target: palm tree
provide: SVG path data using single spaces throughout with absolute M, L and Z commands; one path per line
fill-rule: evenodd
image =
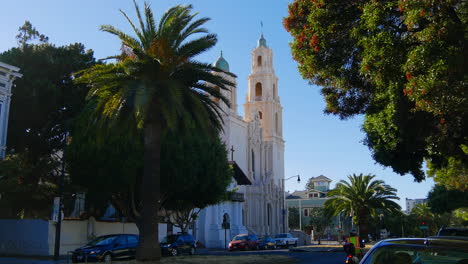
M 369 217 L 372 215 L 376 215 L 378 209 L 389 211 L 401 210 L 401 208 L 394 200 L 400 200 L 396 195 L 396 189 L 384 183 L 384 181 L 378 180 L 373 180 L 375 175 L 354 174 L 347 177 L 349 181 L 342 180 L 336 185 L 335 189 L 331 190 L 328 194 L 331 198 L 325 202 L 325 207 L 328 213 L 335 215 L 342 213 L 352 216 L 352 220 L 357 227 L 358 225 L 360 236 L 367 239 L 368 231 Z
M 135 126 L 142 131 L 144 146 L 144 168 L 139 183 L 139 203 L 132 207 L 140 235 L 140 240 L 137 250 L 137 260 L 144 261 L 159 260 L 160 256 L 158 237 L 158 212 L 160 208 L 160 167 L 161 133 L 169 129 L 184 129 L 184 124 L 195 122 L 207 131 L 218 131 L 222 128 L 221 109 L 212 98 L 217 98 L 229 105 L 228 101 L 219 91 L 232 84 L 221 76 L 211 72 L 221 72 L 234 76 L 210 65 L 196 61 L 194 57 L 214 46 L 217 41 L 216 35 L 210 34 L 202 27 L 210 18 L 194 19 L 197 13 L 191 14 L 192 6 L 175 6 L 166 11 L 157 25 L 149 5 L 145 3 L 143 15 L 135 0 L 134 1 L 138 24 L 133 23 L 126 13 L 121 11 L 133 29 L 134 37 L 110 25 L 101 26 L 101 30 L 116 35 L 122 43 L 122 51 L 120 55 L 111 57 L 116 62 L 97 65 L 81 73 L 78 82 L 88 83 L 91 87 L 88 97 L 94 108 L 93 121 L 108 130 L 116 129 L 121 130 L 128 126 Z M 192 35 L 202 32 L 203 36 L 196 38 Z

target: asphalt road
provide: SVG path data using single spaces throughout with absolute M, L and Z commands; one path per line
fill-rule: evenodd
M 298 260 L 297 264 L 340 264 L 344 263 L 346 256 L 344 253 L 332 252 L 333 253 L 325 252 L 292 252 L 287 249 L 279 249 L 275 250 L 249 251 L 239 251 L 231 252 L 220 250 L 211 250 L 203 253 L 199 252 L 199 254 L 208 255 L 246 255 L 251 254 L 258 255 L 256 254 L 278 255 L 282 255 L 289 256 Z

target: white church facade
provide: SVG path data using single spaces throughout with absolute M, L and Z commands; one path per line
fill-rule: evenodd
M 14 66 L 1 62 L 0 63 L 0 158 L 3 159 L 5 158 L 7 145 L 7 133 L 9 117 L 9 113 L 12 91 L 13 83 L 16 78 L 21 78 L 23 74 L 19 73 L 20 69 Z
M 224 130 L 221 136 L 226 145 L 230 149 L 229 158 L 245 178 L 238 176 L 230 188 L 237 188 L 237 195 L 229 202 L 222 203 L 206 208 L 200 212 L 194 231 L 198 240 L 210 248 L 223 248 L 234 235 L 245 233 L 254 233 L 258 235 L 274 235 L 281 232 L 285 232 L 284 197 L 284 152 L 285 144 L 282 131 L 282 108 L 278 94 L 278 79 L 275 74 L 273 63 L 273 52 L 267 45 L 263 35 L 258 41 L 257 47 L 251 52 L 251 73 L 248 77 L 248 90 L 244 107 L 244 117 L 240 116 L 237 111 L 237 90 L 235 78 L 224 74 L 235 85 L 221 92 L 232 102 L 230 106 L 220 102 L 224 112 Z M 222 55 L 213 65 L 229 72 L 229 65 Z M 229 229 L 224 229 L 222 225 L 223 220 L 230 223 Z

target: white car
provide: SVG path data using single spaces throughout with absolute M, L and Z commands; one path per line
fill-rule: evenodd
M 298 238 L 293 237 L 290 233 L 279 233 L 281 234 L 277 234 L 274 239 L 276 243 L 277 246 L 282 247 L 294 246 L 296 247 L 298 242 Z

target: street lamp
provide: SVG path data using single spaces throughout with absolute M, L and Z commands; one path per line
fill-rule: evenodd
M 283 203 L 283 231 L 285 234 L 286 230 L 286 218 L 287 214 L 286 207 L 286 198 L 285 185 L 285 181 L 297 177 L 297 182 L 300 183 L 300 176 L 299 174 L 290 177 L 286 179 L 282 179 L 283 189 L 283 198 L 284 196 Z

